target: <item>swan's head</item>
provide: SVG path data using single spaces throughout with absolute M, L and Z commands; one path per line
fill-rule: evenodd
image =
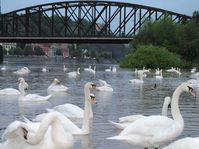
M 196 97 L 196 93 L 194 91 L 192 84 L 187 82 L 185 82 L 181 84 L 183 88 L 183 91 L 188 92 L 191 96 Z
M 23 90 L 27 90 L 28 89 L 28 85 L 25 80 L 24 78 L 20 77 L 18 80 L 19 85 L 19 89 L 20 91 L 23 87 Z
M 91 82 L 88 82 L 85 84 L 85 88 L 87 88 L 91 90 L 94 89 L 92 90 L 96 89 L 96 84 L 95 84 Z
M 54 78 L 53 83 L 57 85 L 61 84 L 61 82 L 56 78 Z
M 168 104 L 168 107 L 172 107 L 171 106 L 170 102 L 171 104 L 171 98 L 167 96 L 166 98 L 165 96 L 164 102 L 167 106 Z
M 90 94 L 90 101 L 92 104 L 96 104 L 97 102 L 94 94 Z

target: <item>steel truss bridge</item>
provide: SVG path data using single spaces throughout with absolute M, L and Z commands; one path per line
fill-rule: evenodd
M 18 10 L 3 14 L 1 14 L 0 19 L 0 42 L 15 42 L 38 43 L 46 42 L 51 43 L 127 43 L 133 39 L 133 38 L 145 22 L 150 19 L 154 21 L 159 20 L 164 17 L 170 17 L 174 22 L 179 23 L 190 19 L 192 17 L 181 14 L 157 8 L 146 6 L 128 3 L 108 1 L 90 1 L 71 1 L 51 3 L 34 6 Z

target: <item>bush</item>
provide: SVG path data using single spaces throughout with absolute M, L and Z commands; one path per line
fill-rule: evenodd
M 169 52 L 166 48 L 150 45 L 139 45 L 138 47 L 137 45 L 137 50 L 127 55 L 120 61 L 120 65 L 121 67 L 134 68 L 141 68 L 144 66 L 148 68 L 164 68 L 162 69 L 173 67 L 182 67 L 183 62 L 182 61 L 179 56 L 173 53 Z

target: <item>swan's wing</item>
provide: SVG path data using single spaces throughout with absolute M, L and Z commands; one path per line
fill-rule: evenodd
M 159 134 L 163 134 L 165 131 L 168 132 L 172 129 L 173 125 L 173 120 L 167 117 L 163 116 L 150 116 L 142 118 L 141 118 L 132 123 L 121 132 L 120 135 L 134 135 L 134 134 L 142 136 L 158 136 Z
M 120 116 L 119 120 L 120 123 L 129 122 L 133 122 L 141 118 L 145 117 L 146 116 L 139 114 L 135 114 L 137 115 L 132 115 L 121 117 Z
M 107 84 L 107 82 L 103 80 L 99 79 L 100 86 L 108 85 Z
M 78 118 L 83 118 L 83 116 L 84 110 L 77 106 L 72 104 L 62 104 L 64 105 L 55 106 L 53 109 L 59 112 L 68 117 L 70 117 L 73 118 L 71 117 Z

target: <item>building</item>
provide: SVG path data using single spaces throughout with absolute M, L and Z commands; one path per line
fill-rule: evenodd
M 9 54 L 9 50 L 13 49 L 14 47 L 15 49 L 17 44 L 15 43 L 0 43 L 0 44 L 3 48 L 4 49 L 7 51 L 7 56 Z

